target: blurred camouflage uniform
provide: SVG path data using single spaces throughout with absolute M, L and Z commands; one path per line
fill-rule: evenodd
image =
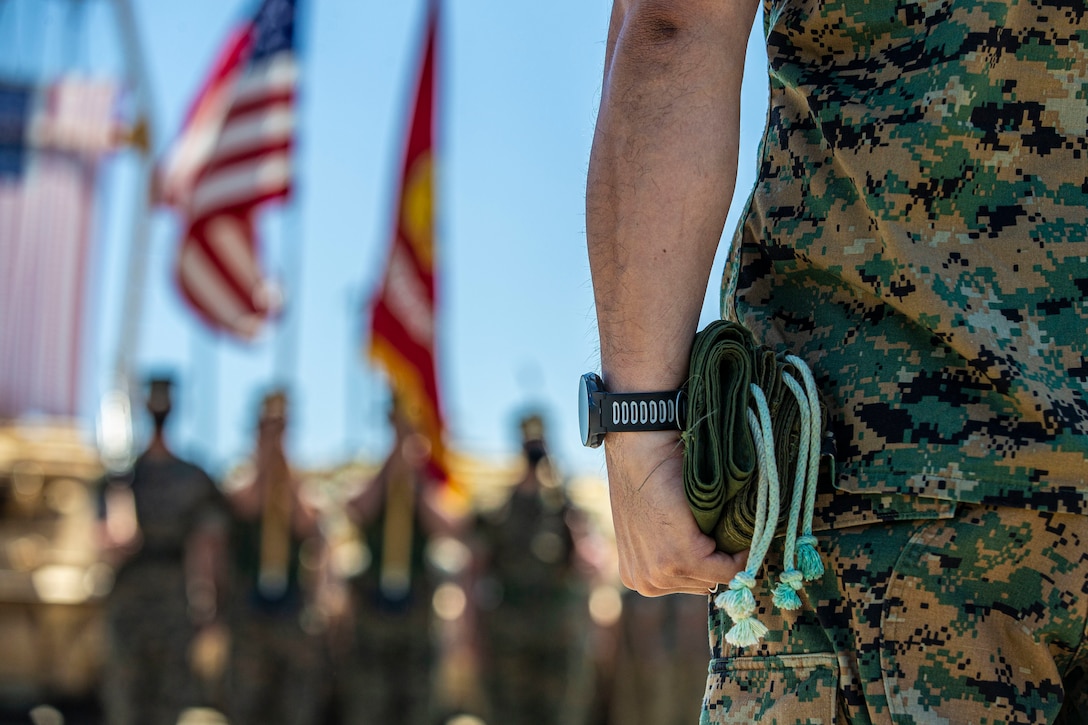
M 550 480 L 540 417 L 532 416 L 522 422 L 527 469 L 524 479 L 515 487 L 502 507 L 482 514 L 475 528 L 481 580 L 475 589 L 482 677 L 492 712 L 489 723 L 570 723 L 582 715 L 575 710 L 586 701 L 575 689 L 586 684 L 584 645 L 588 635 L 587 587 L 575 568 L 575 545 L 574 518 L 579 515 L 561 487 Z
M 282 392 L 273 392 L 263 398 L 258 423 L 258 449 L 248 485 L 230 493 L 235 515 L 232 545 L 235 562 L 235 587 L 231 617 L 232 648 L 228 679 L 231 725 L 311 725 L 318 722 L 327 698 L 327 674 L 320 638 L 306 627 L 309 584 L 302 564 L 307 545 L 319 546 L 315 519 L 298 494 L 298 484 L 285 460 L 282 437 L 287 423 L 286 398 Z
M 341 695 L 345 725 L 432 725 L 437 712 L 436 679 L 440 657 L 433 600 L 441 575 L 428 559 L 428 544 L 440 531 L 429 514 L 436 481 L 430 471 L 428 450 L 407 414 L 396 400 L 390 417 L 396 433 L 394 447 L 379 473 L 347 506 L 369 553 L 369 565 L 350 580 L 354 637 L 348 660 L 341 669 L 343 685 Z
M 365 537 L 373 562 L 368 569 L 350 580 L 353 607 L 354 649 L 346 673 L 344 698 L 346 715 L 345 722 L 351 725 L 367 723 L 422 725 L 431 723 L 435 707 L 435 681 L 437 653 L 433 599 L 438 576 L 425 558 L 428 540 L 417 517 L 413 522 L 409 590 L 394 596 L 383 593 L 380 583 L 385 521 L 383 517 L 365 530 Z
M 618 627 L 618 640 L 613 671 L 608 721 L 614 725 L 691 725 L 699 718 L 699 703 L 705 687 L 709 660 L 709 651 L 703 625 L 707 615 L 707 602 L 702 598 L 679 594 L 648 598 L 626 589 L 623 593 L 623 608 Z
M 1088 15 L 1082 5 L 926 0 L 905 5 L 767 0 L 764 13 L 770 68 L 770 108 L 756 185 L 731 252 L 723 301 L 726 316 L 742 321 L 763 342 L 797 354 L 811 366 L 829 408 L 838 454 L 837 494 L 826 485 L 817 518 L 829 531 L 819 536 L 829 573 L 809 587 L 809 603 L 785 632 L 773 629 L 765 645 L 742 652 L 721 649 L 721 613 L 710 620 L 716 653 L 703 721 L 831 722 L 837 713 L 849 722 L 1054 722 L 1064 699 L 1063 722 L 1084 722 L 1086 600 L 1082 557 L 1074 548 L 1087 537 L 1088 455 L 1086 296 L 1088 292 L 1088 185 L 1085 174 L 1088 130 Z
M 120 566 L 106 604 L 107 652 L 103 680 L 103 703 L 106 721 L 111 725 L 174 725 L 183 709 L 199 705 L 199 688 L 187 657 L 196 629 L 190 608 L 191 580 L 186 571 L 186 554 L 194 536 L 204 526 L 224 526 L 225 516 L 223 501 L 214 483 L 202 469 L 172 455 L 161 442 L 162 428 L 170 409 L 169 381 L 153 379 L 147 407 L 157 420 L 156 442 L 136 460 L 130 472 L 105 480 L 101 500 L 103 518 L 119 514 L 109 508 L 122 505 L 134 513 L 139 539 L 138 549 Z

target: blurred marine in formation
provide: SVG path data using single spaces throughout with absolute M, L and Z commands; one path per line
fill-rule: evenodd
M 344 673 L 343 704 L 345 725 L 431 725 L 436 715 L 436 677 L 440 658 L 433 601 L 440 575 L 427 556 L 428 544 L 437 537 L 455 535 L 459 526 L 439 502 L 440 484 L 431 466 L 430 445 L 414 424 L 412 413 L 401 400 L 395 399 L 389 416 L 394 433 L 393 447 L 377 475 L 347 503 L 348 513 L 369 553 L 369 563 L 350 581 L 354 632 L 353 650 Z
M 622 614 L 618 626 L 618 644 L 613 671 L 608 723 L 612 725 L 689 725 L 698 722 L 710 656 L 706 633 L 707 602 L 704 598 L 676 593 L 659 597 L 646 597 L 632 590 L 624 590 Z
M 476 526 L 474 547 L 478 577 L 474 592 L 481 675 L 490 705 L 489 723 L 546 725 L 579 722 L 589 693 L 581 691 L 588 679 L 585 645 L 589 628 L 586 576 L 578 547 L 586 528 L 585 517 L 572 504 L 555 475 L 546 448 L 542 417 L 532 414 L 521 421 L 525 471 L 503 506 L 481 514 Z
M 263 398 L 258 416 L 256 451 L 253 460 L 239 472 L 227 495 L 235 518 L 232 544 L 235 562 L 235 587 L 231 621 L 232 651 L 228 683 L 231 725 L 311 725 L 318 722 L 327 689 L 321 640 L 306 621 L 313 577 L 304 563 L 321 558 L 321 543 L 316 512 L 301 495 L 301 483 L 287 461 L 284 438 L 288 420 L 287 397 L 283 391 L 273 391 Z
M 200 468 L 175 456 L 165 439 L 165 427 L 172 408 L 171 381 L 162 377 L 150 380 L 146 405 L 154 423 L 151 442 L 128 471 L 104 479 L 100 498 L 101 544 L 104 558 L 116 568 L 116 578 L 107 602 L 107 644 L 102 700 L 107 725 L 175 725 L 184 709 L 200 705 L 198 683 L 190 666 L 190 649 L 200 628 L 215 623 L 222 576 L 218 563 L 227 520 L 221 495 L 210 477 Z

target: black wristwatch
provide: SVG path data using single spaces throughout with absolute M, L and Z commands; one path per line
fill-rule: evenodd
M 682 430 L 684 417 L 684 390 L 641 393 L 610 393 L 605 390 L 602 379 L 596 374 L 591 372 L 581 376 L 579 391 L 579 417 L 583 445 L 595 448 L 601 445 L 606 434 L 612 432 Z

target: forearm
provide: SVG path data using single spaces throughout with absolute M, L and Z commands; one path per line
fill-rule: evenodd
M 739 128 L 739 100 L 745 50 L 755 6 L 750 0 L 738 3 L 715 0 L 703 2 L 616 3 L 610 28 L 601 107 L 591 157 L 587 190 L 587 240 L 594 288 L 605 382 L 614 391 L 669 389 L 682 383 L 711 268 L 735 184 Z
M 610 25 L 601 107 L 592 151 L 587 189 L 587 239 L 597 313 L 603 376 L 607 387 L 614 392 L 671 390 L 683 383 L 709 275 L 735 185 L 739 128 L 739 101 L 744 57 L 756 0 L 617 0 Z M 672 592 L 702 593 L 735 575 L 745 558 L 716 552 L 714 541 L 700 532 L 683 494 L 678 434 L 664 433 L 610 433 L 605 440 L 610 496 L 621 581 L 640 592 L 652 596 Z

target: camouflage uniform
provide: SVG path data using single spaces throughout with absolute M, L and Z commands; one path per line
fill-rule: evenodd
M 584 587 L 573 570 L 574 538 L 567 518 L 575 513 L 562 491 L 515 491 L 504 506 L 481 517 L 477 528 L 485 569 L 479 604 L 479 624 L 483 680 L 491 707 L 491 722 L 508 724 L 527 723 L 570 723 L 580 698 L 573 688 L 584 653 L 579 646 L 587 638 L 587 612 Z
M 139 551 L 120 568 L 106 605 L 108 644 L 106 666 L 103 675 L 103 702 L 107 722 L 113 725 L 174 725 L 183 709 L 198 705 L 198 684 L 187 659 L 195 630 L 188 609 L 184 548 L 198 525 L 225 517 L 221 496 L 211 479 L 199 468 L 177 458 L 142 456 L 136 460 L 129 485 L 142 540 Z
M 305 598 L 302 581 L 302 540 L 292 533 L 286 583 L 282 590 L 274 593 L 262 590 L 259 584 L 260 521 L 236 521 L 233 546 L 236 558 L 237 590 L 231 619 L 232 651 L 229 675 L 230 718 L 233 725 L 313 725 L 318 722 L 327 694 L 325 661 L 319 637 L 304 628 Z
M 413 516 L 410 561 L 410 587 L 403 597 L 391 599 L 383 593 L 380 586 L 385 518 L 380 517 L 362 531 L 371 556 L 371 566 L 350 580 L 352 594 L 354 635 L 350 659 L 341 673 L 344 722 L 348 725 L 382 724 L 427 725 L 433 724 L 436 708 L 435 694 L 438 653 L 433 598 L 440 576 L 426 558 L 428 539 L 419 516 Z
M 759 617 L 771 630 L 760 646 L 739 651 L 723 641 L 731 622 L 722 610 L 711 610 L 712 661 L 702 723 L 936 723 L 1088 723 L 1088 675 L 1083 648 L 1088 601 L 1083 592 L 1088 576 L 1088 519 L 1082 516 L 1002 507 L 964 504 L 953 516 L 847 528 L 821 539 L 827 574 L 808 586 L 808 605 L 794 613 L 771 609 L 768 596 L 759 597 Z
M 775 691 L 782 706 L 811 699 L 825 684 L 839 682 L 841 713 L 858 721 L 1047 722 L 1065 696 L 1065 718 L 1081 717 L 1083 654 L 1084 574 L 1073 568 L 1080 556 L 1042 551 L 1084 538 L 1088 451 L 1086 296 L 1088 292 L 1088 14 L 1082 4 L 932 0 L 908 3 L 766 0 L 765 11 L 771 102 L 757 181 L 727 265 L 723 313 L 748 325 L 763 342 L 797 353 L 812 367 L 828 406 L 837 447 L 836 495 L 825 489 L 820 519 L 836 530 L 820 536 L 831 566 L 783 643 L 767 644 L 777 659 L 760 661 L 757 652 L 715 661 L 703 721 L 750 721 L 749 704 L 724 711 L 755 684 L 740 672 L 785 678 Z M 785 709 L 775 722 L 832 720 L 836 704 L 827 709 Z M 832 644 L 814 647 L 813 607 Z M 720 613 L 713 613 L 711 630 L 720 636 Z M 992 710 L 977 709 L 989 697 Z
M 709 652 L 701 624 L 707 613 L 705 602 L 699 598 L 680 594 L 657 597 L 646 597 L 627 589 L 624 594 L 608 722 L 617 725 L 690 725 L 698 719 L 700 697 L 704 688 L 709 658 Z

